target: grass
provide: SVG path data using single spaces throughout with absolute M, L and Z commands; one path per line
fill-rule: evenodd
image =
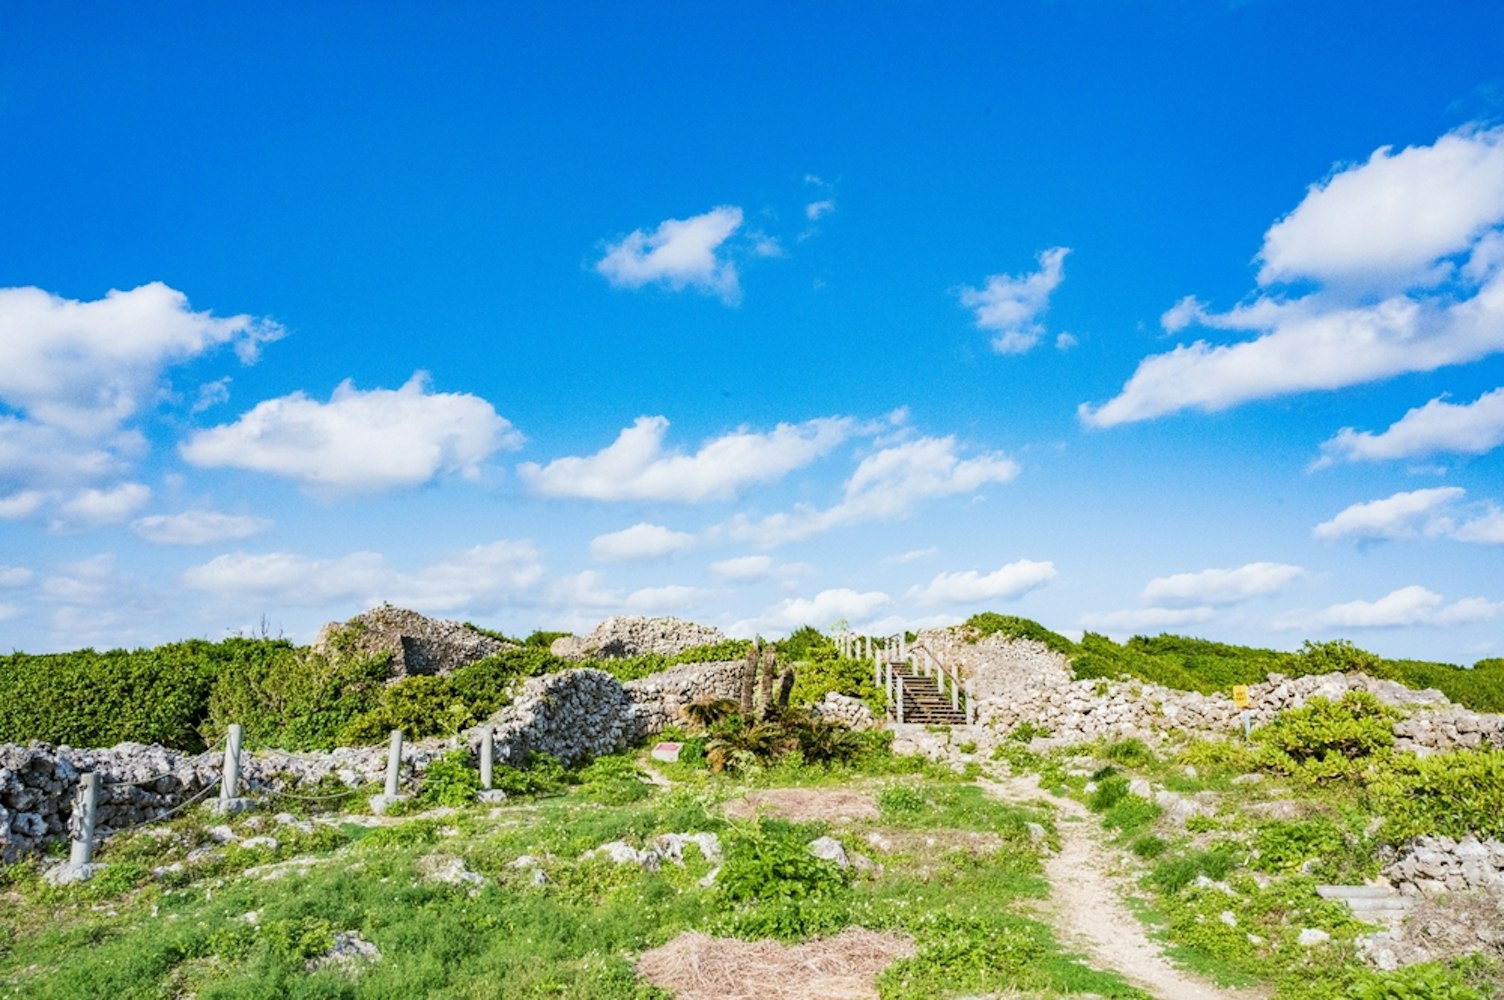
M 109 866 L 91 882 L 59 888 L 45 884 L 35 863 L 0 868 L 0 999 L 106 996 L 123 1000 L 193 995 L 208 1000 L 398 997 L 562 997 L 652 1000 L 666 996 L 636 976 L 634 957 L 689 929 L 754 938 L 770 932 L 792 939 L 854 925 L 912 935 L 917 953 L 891 967 L 880 980 L 884 998 L 944 997 L 960 988 L 1139 997 L 1125 982 L 1068 956 L 1028 908 L 1047 891 L 1029 823 L 1049 824 L 1044 812 L 991 800 L 944 768 L 905 760 L 868 760 L 859 768 L 774 767 L 734 776 L 661 767 L 682 780 L 629 802 L 591 792 L 629 772 L 634 761 L 600 762 L 553 795 L 377 820 L 316 816 L 313 822 L 276 825 L 265 814 L 244 814 L 227 821 L 237 836 L 272 835 L 279 844 L 258 850 L 210 843 L 203 829 L 222 820 L 191 813 L 154 832 L 138 831 L 104 843 L 97 858 Z M 899 787 L 917 799 L 918 809 L 885 811 L 876 819 L 808 824 L 726 819 L 720 803 L 789 778 L 813 788 L 838 786 L 873 796 Z M 642 848 L 666 832 L 715 832 L 726 849 L 726 865 L 753 865 L 751 877 L 704 886 L 713 863 L 691 847 L 682 866 L 665 861 L 656 872 L 587 855 L 603 843 L 622 840 Z M 872 853 L 872 865 L 835 877 L 824 862 L 812 866 L 803 844 L 820 833 L 836 837 L 850 853 Z M 380 950 L 383 960 L 349 968 L 311 968 L 338 933 L 354 933 Z M 430 876 L 456 860 L 477 879 L 448 885 Z M 535 858 L 545 882 L 514 863 L 524 853 Z M 869 834 L 892 841 L 886 852 L 870 846 Z

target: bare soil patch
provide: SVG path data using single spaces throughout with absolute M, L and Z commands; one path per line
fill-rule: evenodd
M 880 813 L 873 796 L 836 789 L 786 788 L 760 791 L 726 803 L 723 808 L 725 814 L 732 818 L 750 818 L 759 814 L 781 818 L 796 822 L 820 821 L 838 823 L 877 819 Z
M 963 851 L 973 857 L 982 857 L 996 852 L 1002 848 L 1002 838 L 995 833 L 957 829 L 941 828 L 922 830 L 880 828 L 868 832 L 863 839 L 864 843 L 878 854 L 934 854 L 938 852 Z
M 850 927 L 834 937 L 789 946 L 770 940 L 750 942 L 687 932 L 642 955 L 637 970 L 655 986 L 671 991 L 677 1000 L 875 1000 L 878 996 L 874 980 L 892 961 L 915 954 L 911 939 L 892 933 Z

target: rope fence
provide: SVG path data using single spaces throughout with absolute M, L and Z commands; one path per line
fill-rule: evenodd
M 94 850 L 96 846 L 101 790 L 145 786 L 171 777 L 182 779 L 186 770 L 196 779 L 204 762 L 222 753 L 224 757 L 216 780 L 206 780 L 201 788 L 184 800 L 156 814 L 110 830 L 115 835 L 143 826 L 162 822 L 206 800 L 217 787 L 219 794 L 214 806 L 223 815 L 254 806 L 254 800 L 241 796 L 241 756 L 245 752 L 243 727 L 236 723 L 229 727 L 222 744 L 192 758 L 185 758 L 169 771 L 142 778 L 104 780 L 99 770 L 81 773 L 69 824 L 70 840 L 69 866 L 83 879 L 92 872 Z M 380 811 L 399 798 L 403 742 L 403 732 L 394 729 L 390 740 L 383 795 L 374 797 L 372 807 Z M 326 794 L 304 795 L 284 790 L 256 789 L 262 801 L 287 800 L 315 803 L 345 799 L 361 791 L 357 786 Z M 482 741 L 481 768 L 483 789 L 490 791 L 493 755 L 492 736 L 488 729 Z M 317 755 L 302 754 L 266 747 L 259 752 L 300 762 L 317 761 Z

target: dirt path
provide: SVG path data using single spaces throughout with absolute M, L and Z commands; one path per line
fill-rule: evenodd
M 1160 1000 L 1253 1000 L 1261 995 L 1246 991 L 1222 990 L 1170 965 L 1122 899 L 1120 880 L 1112 874 L 1112 857 L 1093 834 L 1095 826 L 1088 811 L 1080 803 L 1048 793 L 1033 779 L 1015 777 L 999 782 L 983 780 L 978 783 L 990 794 L 1014 801 L 1045 800 L 1055 807 L 1062 848 L 1045 859 L 1046 874 L 1052 886 L 1048 907 L 1064 944 L 1085 954 L 1099 968 L 1114 971 Z

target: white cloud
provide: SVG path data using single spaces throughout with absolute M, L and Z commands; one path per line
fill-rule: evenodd
M 1084 628 L 1117 634 L 1147 629 L 1161 629 L 1182 627 L 1187 625 L 1205 623 L 1213 617 L 1214 609 L 1204 606 L 1171 608 L 1153 607 L 1121 610 L 1103 613 L 1091 613 L 1080 616 L 1079 623 Z
M 233 515 L 204 510 L 190 510 L 175 514 L 143 516 L 132 523 L 132 530 L 140 537 L 150 542 L 168 545 L 201 545 L 219 541 L 244 539 L 271 528 L 272 522 L 263 518 L 245 515 Z
M 1439 487 L 1396 493 L 1386 498 L 1350 505 L 1331 519 L 1316 526 L 1313 535 L 1321 539 L 1355 538 L 1362 540 L 1412 538 L 1421 535 L 1433 537 L 1450 533 L 1454 527 L 1453 521 L 1442 513 L 1443 509 L 1465 495 L 1465 490 L 1458 487 Z
M 184 572 L 183 581 L 190 588 L 238 600 L 260 600 L 281 605 L 316 606 L 344 599 L 356 598 L 367 604 L 379 603 L 381 592 L 389 574 L 385 561 L 379 553 L 360 552 L 333 559 L 321 559 L 288 552 L 254 554 L 237 552 L 222 555 Z
M 619 531 L 600 535 L 593 539 L 590 545 L 591 554 L 595 559 L 605 561 L 627 561 L 650 560 L 685 551 L 694 545 L 694 535 L 674 531 L 666 527 L 643 522 Z
M 284 335 L 277 324 L 245 315 L 222 318 L 190 310 L 186 296 L 157 281 L 129 291 L 112 290 L 101 300 L 81 301 L 62 298 L 33 287 L 0 289 L 0 400 L 26 413 L 29 419 L 89 439 L 110 434 L 140 411 L 153 395 L 164 367 L 190 359 L 221 345 L 232 344 L 243 361 L 254 362 L 261 344 Z
M 232 379 L 228 376 L 203 384 L 199 388 L 196 399 L 190 410 L 192 414 L 197 414 L 228 401 L 230 396 L 229 389 Z
M 590 612 L 597 620 L 601 615 L 680 612 L 688 610 L 707 593 L 699 588 L 673 584 L 639 589 L 629 592 L 606 586 L 604 575 L 597 571 L 589 570 L 557 580 L 549 589 L 544 605 L 564 611 L 571 627 L 585 623 L 588 616 L 582 615 L 581 611 Z
M 871 591 L 862 593 L 846 588 L 823 590 L 812 598 L 792 598 L 781 601 L 764 611 L 754 623 L 770 629 L 794 629 L 807 624 L 822 629 L 839 620 L 861 621 L 892 601 L 886 593 Z
M 1489 544 L 1504 544 L 1504 509 L 1489 504 L 1485 513 L 1458 526 L 1451 537 L 1459 541 Z
M 300 392 L 260 403 L 236 422 L 195 433 L 180 449 L 184 459 L 197 466 L 241 468 L 296 479 L 319 493 L 343 494 L 419 485 L 443 474 L 477 477 L 481 462 L 497 450 L 519 448 L 523 437 L 482 398 L 469 394 L 429 392 L 427 374 L 419 371 L 400 389 L 357 390 L 348 379 L 336 388 L 328 404 L 319 402 Z
M 559 458 L 545 465 L 522 463 L 518 474 L 536 494 L 604 500 L 658 500 L 696 502 L 730 498 L 746 486 L 773 481 L 819 458 L 846 440 L 855 428 L 850 418 L 820 418 L 800 424 L 781 424 L 765 434 L 742 429 L 706 442 L 694 454 L 664 450 L 663 441 L 669 422 L 665 417 L 643 417 L 621 432 L 611 445 L 592 456 Z
M 399 575 L 390 583 L 393 603 L 431 613 L 441 613 L 486 606 L 495 602 L 526 595 L 543 580 L 544 570 L 536 544 L 526 540 L 501 540 L 476 546 L 426 565 L 412 575 Z
M 1497 229 L 1504 221 L 1504 129 L 1467 128 L 1442 137 L 1436 144 L 1392 155 L 1381 149 L 1367 162 L 1342 171 L 1311 191 L 1298 208 L 1266 233 L 1259 282 L 1315 282 L 1317 289 L 1287 298 L 1287 292 L 1265 291 L 1233 310 L 1218 315 L 1190 296 L 1165 313 L 1161 323 L 1173 334 L 1195 323 L 1213 329 L 1255 333 L 1254 338 L 1223 345 L 1203 339 L 1142 360 L 1117 397 L 1099 406 L 1082 403 L 1077 414 L 1087 426 L 1108 427 L 1190 409 L 1213 412 L 1255 400 L 1302 392 L 1338 389 L 1403 374 L 1469 363 L 1504 349 L 1504 233 Z M 1452 257 L 1467 254 L 1460 267 Z
M 773 562 L 771 557 L 764 555 L 752 555 L 722 560 L 711 564 L 709 568 L 711 573 L 718 578 L 727 581 L 741 581 L 757 579 L 766 576 L 772 570 Z
M 1145 603 L 1163 607 L 1184 608 L 1212 605 L 1221 606 L 1236 604 L 1257 597 L 1275 594 L 1306 573 L 1300 566 L 1267 562 L 1255 562 L 1233 569 L 1214 568 L 1192 573 L 1183 573 L 1152 579 L 1145 587 L 1141 596 Z
M 718 296 L 728 304 L 735 304 L 741 295 L 735 262 L 718 256 L 717 252 L 742 224 L 743 210 L 735 206 L 719 206 L 706 213 L 686 219 L 667 219 L 651 232 L 636 230 L 614 243 L 608 244 L 605 255 L 596 265 L 596 270 L 614 286 L 635 289 L 650 284 L 662 284 L 676 291 L 691 288 Z
M 41 497 L 48 491 L 36 488 L 72 486 L 128 473 L 131 459 L 145 449 L 145 441 L 138 432 L 122 431 L 99 443 L 83 440 L 62 429 L 26 419 L 0 414 L 0 488 L 16 488 L 20 496 Z
M 34 491 L 23 491 L 0 497 L 0 520 L 17 519 L 28 517 L 35 513 L 48 498 L 46 492 Z
M 1043 586 L 1058 575 L 1054 563 L 1019 560 L 984 575 L 975 570 L 951 573 L 939 573 L 928 585 L 911 587 L 905 597 L 922 605 L 950 605 L 973 604 L 990 600 L 1015 598 Z
M 60 505 L 59 516 L 52 524 L 53 530 L 77 530 L 125 521 L 149 500 L 152 491 L 145 484 L 131 482 L 122 484 L 110 489 L 84 489 Z
M 184 573 L 183 581 L 188 587 L 239 602 L 256 600 L 279 605 L 316 606 L 348 600 L 371 606 L 386 600 L 432 614 L 479 607 L 530 592 L 542 580 L 543 570 L 536 547 L 529 541 L 503 540 L 474 547 L 428 564 L 409 574 L 393 569 L 378 552 L 358 552 L 336 558 L 318 558 L 287 552 L 254 554 L 239 552 L 221 555 Z
M 892 564 L 903 564 L 926 558 L 938 554 L 939 548 L 933 547 L 911 550 L 901 553 L 884 557 L 882 562 Z
M 961 305 L 974 310 L 978 329 L 994 331 L 992 346 L 999 353 L 1023 353 L 1033 348 L 1046 331 L 1039 318 L 1047 309 L 1050 295 L 1063 279 L 1063 262 L 1070 248 L 1058 247 L 1038 253 L 1039 270 L 1030 274 L 1016 275 L 999 274 L 988 277 L 982 289 L 963 286 L 960 291 Z
M 1265 234 L 1259 277 L 1260 284 L 1309 278 L 1335 284 L 1388 282 L 1399 288 L 1436 280 L 1439 260 L 1467 249 L 1485 230 L 1504 221 L 1504 128 L 1482 129 L 1469 126 L 1444 136 L 1431 146 L 1409 147 L 1394 155 L 1388 146 L 1377 149 L 1366 163 L 1341 169 L 1323 183 L 1312 187 L 1298 207 Z
M 955 437 L 921 438 L 884 448 L 863 460 L 845 485 L 843 501 L 825 510 L 802 505 L 792 513 L 780 513 L 753 520 L 740 515 L 724 527 L 732 536 L 768 546 L 797 541 L 839 526 L 866 521 L 893 519 L 907 515 L 920 501 L 971 492 L 986 484 L 1008 482 L 1018 474 L 1019 465 L 1001 453 L 985 453 L 965 460 L 958 455 Z
M 0 622 L 6 621 L 18 617 L 21 613 L 21 608 L 12 604 L 0 603 Z
M 817 221 L 823 217 L 835 211 L 836 205 L 835 200 L 827 198 L 808 203 L 805 208 L 805 215 L 810 222 Z
M 1492 602 L 1479 597 L 1467 598 L 1448 605 L 1443 596 L 1417 585 L 1412 585 L 1394 591 L 1374 601 L 1357 600 L 1333 605 L 1319 612 L 1298 611 L 1275 620 L 1272 627 L 1283 629 L 1384 628 L 1422 625 L 1441 626 L 1465 624 L 1489 619 L 1504 613 L 1504 602 Z
M 1453 404 L 1440 397 L 1431 400 L 1423 406 L 1412 409 L 1382 433 L 1360 432 L 1350 426 L 1322 444 L 1323 457 L 1316 465 L 1323 466 L 1336 461 L 1379 461 L 1417 457 L 1440 453 L 1482 454 L 1504 444 L 1504 386 L 1482 395 L 1470 404 Z
M 1056 349 L 1063 352 L 1070 350 L 1078 345 L 1079 341 L 1075 336 L 1068 332 L 1060 332 L 1055 339 L 1055 345 Z
M 32 581 L 34 574 L 30 569 L 23 567 L 4 566 L 0 564 L 0 587 L 17 587 L 26 585 Z
M 62 565 L 57 572 L 44 577 L 40 584 L 40 594 L 48 601 L 72 605 L 99 606 L 118 606 L 127 602 L 128 595 L 135 588 L 135 581 L 117 568 L 117 561 L 114 553 L 103 553 L 96 556 Z

